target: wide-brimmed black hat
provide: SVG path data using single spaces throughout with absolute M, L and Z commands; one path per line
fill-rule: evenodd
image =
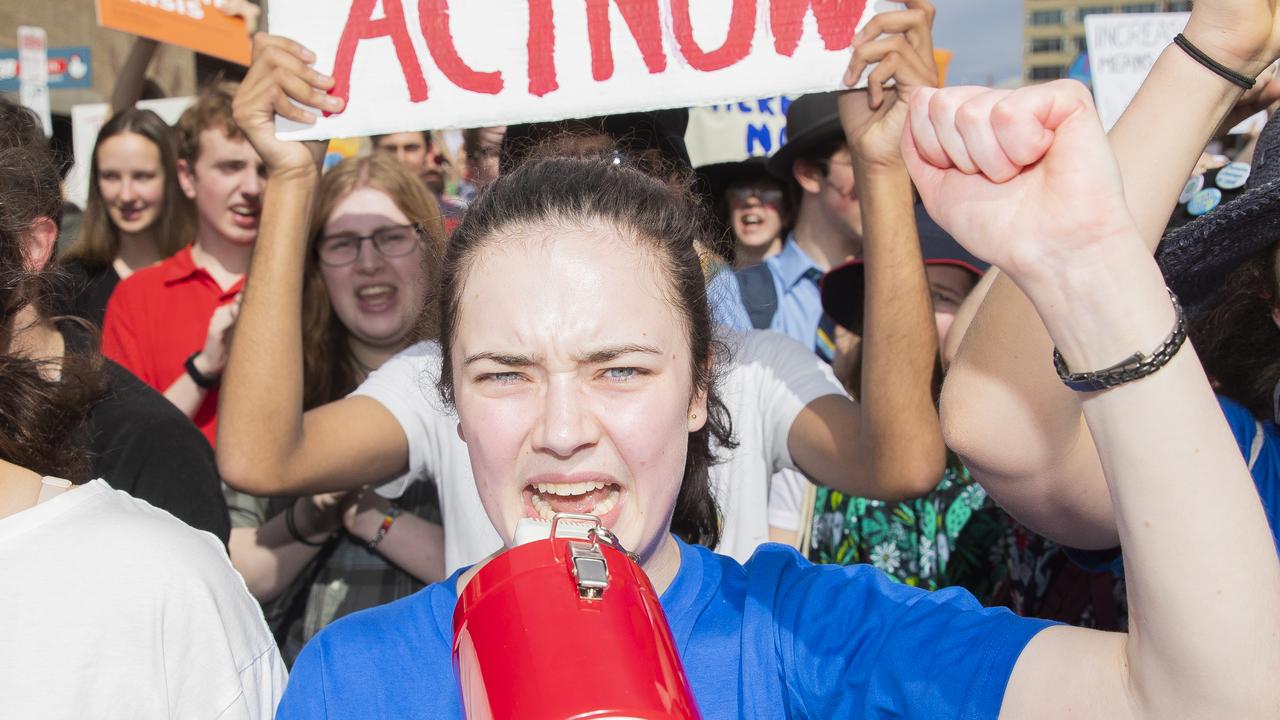
M 769 158 L 767 168 L 774 176 L 788 182 L 792 176 L 791 168 L 796 158 L 813 148 L 825 142 L 843 137 L 843 130 L 839 119 L 837 99 L 839 92 L 832 92 L 803 95 L 791 103 L 786 114 L 787 141 Z
M 1241 166 L 1223 168 L 1204 176 L 1203 182 L 1192 179 L 1193 184 L 1203 186 L 1199 193 L 1224 187 L 1221 203 L 1206 213 L 1168 231 L 1157 250 L 1156 257 L 1168 285 L 1186 307 L 1196 308 L 1208 301 L 1227 276 L 1245 261 L 1275 244 L 1280 238 L 1280 113 L 1274 113 L 1260 133 L 1251 168 L 1244 168 L 1243 191 L 1231 199 L 1227 193 L 1242 180 Z M 1190 199 L 1185 191 L 1171 224 L 1176 226 Z M 1225 183 L 1223 173 L 1230 173 Z M 1214 199 L 1210 192 L 1207 203 Z
M 713 201 L 722 200 L 725 192 L 732 184 L 739 182 L 748 183 L 763 178 L 767 178 L 776 183 L 777 179 L 770 174 L 767 168 L 767 157 L 759 156 L 737 161 L 715 163 L 701 166 L 695 169 L 700 188 Z
M 833 268 L 821 280 L 821 299 L 824 312 L 838 324 L 857 334 L 862 335 L 865 300 L 865 269 L 863 260 L 855 259 Z M 934 222 L 920 204 L 914 209 L 924 265 L 946 265 L 958 267 L 971 272 L 977 280 L 989 269 L 989 265 L 971 254 Z

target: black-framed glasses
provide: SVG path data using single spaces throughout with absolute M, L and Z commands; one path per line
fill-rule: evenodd
M 776 209 L 780 207 L 783 199 L 783 193 L 781 189 L 775 188 L 765 188 L 753 186 L 738 186 L 730 188 L 727 192 L 728 201 L 731 207 L 737 208 L 744 207 L 751 198 L 757 198 L 762 205 L 771 206 Z
M 418 245 L 420 229 L 416 224 L 388 226 L 380 228 L 370 235 L 338 234 L 322 237 L 318 247 L 318 258 L 322 264 L 333 267 L 341 267 L 355 262 L 365 241 L 371 241 L 377 252 L 385 258 L 401 257 L 412 253 Z
M 479 162 L 490 159 L 500 159 L 500 148 L 496 147 L 482 147 L 468 150 L 465 154 L 468 159 L 474 162 Z

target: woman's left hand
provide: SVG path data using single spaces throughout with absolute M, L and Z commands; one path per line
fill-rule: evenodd
M 846 86 L 855 84 L 867 66 L 877 64 L 869 74 L 867 89 L 843 93 L 838 101 L 841 121 L 856 163 L 901 166 L 900 141 L 905 123 L 908 102 L 918 89 L 937 87 L 938 77 L 931 33 L 936 12 L 929 0 L 907 0 L 907 9 L 876 15 L 854 39 L 852 56 L 843 80 Z M 893 86 L 884 86 L 892 80 Z
M 368 487 L 364 487 L 359 490 L 350 492 L 344 500 L 342 515 L 343 526 L 350 534 L 366 542 L 371 541 L 391 506 L 391 502 Z
M 315 121 L 316 114 L 298 105 L 335 112 L 344 108 L 344 100 L 326 93 L 333 85 L 333 79 L 308 66 L 316 58 L 311 51 L 287 38 L 259 33 L 253 38 L 253 60 L 249 71 L 236 93 L 233 104 L 233 112 L 236 123 L 266 164 L 269 173 L 276 175 L 295 173 L 307 174 L 316 170 L 327 146 L 323 141 L 302 142 L 280 140 L 275 133 L 275 114 L 297 122 L 310 124 Z

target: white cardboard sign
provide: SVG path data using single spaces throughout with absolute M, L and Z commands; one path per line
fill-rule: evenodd
M 1085 29 L 1095 102 L 1105 130 L 1111 129 L 1135 95 L 1161 53 L 1185 27 L 1190 13 L 1149 13 L 1145 14 L 1130 14 L 1090 15 L 1085 18 Z
M 316 68 L 336 77 L 335 94 L 349 98 L 347 109 L 308 127 L 277 118 L 278 133 L 285 139 L 321 139 L 410 130 L 491 126 L 655 109 L 716 104 L 837 89 L 849 59 L 851 38 L 876 13 L 899 5 L 874 0 L 426 0 L 299 0 L 269 4 L 271 32 L 296 40 L 317 54 Z
M 42 28 L 30 26 L 19 26 L 17 30 L 19 61 L 20 103 L 31 110 L 40 118 L 45 136 L 50 138 L 53 133 L 52 129 L 48 81 L 49 81 L 46 31 Z
M 694 167 L 710 164 L 739 161 L 750 157 L 770 155 L 784 143 L 786 138 L 786 111 L 792 98 L 783 96 L 695 108 L 690 111 L 685 140 Z

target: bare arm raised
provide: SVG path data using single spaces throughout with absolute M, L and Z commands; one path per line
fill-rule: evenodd
M 1052 343 L 1032 305 L 1008 276 L 996 278 L 950 368 L 941 399 L 947 441 L 996 500 L 1030 528 L 1060 542 L 1080 548 L 1114 547 L 1119 538 L 1097 450 L 1086 426 L 1079 399 L 1061 385 L 1050 361 Z M 1108 137 L 1121 173 L 1131 215 L 1148 251 L 1155 248 L 1180 190 L 1205 145 L 1241 95 L 1241 90 L 1196 63 L 1181 49 L 1171 46 L 1161 55 L 1142 88 Z M 1197 0 L 1185 36 L 1211 56 L 1250 76 L 1258 74 L 1280 53 L 1280 17 L 1272 0 Z M 1080 198 L 1065 196 L 1049 200 L 1050 206 L 1080 208 Z M 937 113 L 955 113 L 942 105 L 956 100 L 941 97 Z
M 923 495 L 936 487 L 945 465 L 945 451 L 934 396 L 934 373 L 938 358 L 938 343 L 914 216 L 914 195 L 899 147 L 909 100 L 918 90 L 938 84 L 931 34 L 935 8 L 925 0 L 909 0 L 906 10 L 877 15 L 854 41 L 854 54 L 844 80 L 851 85 L 869 64 L 878 63 L 868 78 L 868 90 L 845 93 L 839 100 L 840 117 L 853 160 L 854 186 L 862 207 L 866 294 L 860 405 L 840 396 L 822 397 L 810 404 L 794 422 L 788 441 L 797 465 L 820 482 L 850 494 L 886 500 L 899 500 Z M 892 79 L 892 88 L 881 87 Z
M 222 477 L 233 487 L 254 494 L 303 494 L 352 489 L 393 478 L 408 466 L 408 443 L 398 422 L 381 404 L 364 397 L 348 398 L 303 413 L 301 304 L 307 229 L 324 143 L 283 142 L 275 138 L 274 114 L 302 122 L 314 121 L 314 114 L 293 104 L 289 97 L 311 107 L 340 111 L 343 101 L 325 94 L 334 81 L 307 66 L 315 56 L 289 39 L 259 34 L 254 39 L 254 62 L 235 99 L 235 120 L 268 166 L 268 186 L 257 241 L 220 395 L 217 458 Z
M 1280 667 L 1280 568 L 1257 494 L 1192 347 L 1183 343 L 1168 363 L 1151 374 L 1115 388 L 1078 395 L 1101 464 L 1124 550 L 1132 621 L 1128 636 L 1060 626 L 1042 632 L 1023 650 L 1007 686 L 1000 716 L 1008 718 L 1081 717 L 1132 718 L 1207 717 L 1264 718 L 1280 712 L 1280 688 L 1272 681 Z M 1062 81 L 1012 92 L 951 89 L 915 97 L 904 148 L 912 175 L 931 215 L 971 252 L 996 266 L 1025 293 L 1071 371 L 1099 370 L 1139 351 L 1150 352 L 1169 334 L 1176 317 L 1160 274 L 1125 203 L 1118 167 L 1103 135 L 1087 90 L 1077 83 Z M 1079 199 L 1069 208 L 1053 203 L 1060 196 Z

